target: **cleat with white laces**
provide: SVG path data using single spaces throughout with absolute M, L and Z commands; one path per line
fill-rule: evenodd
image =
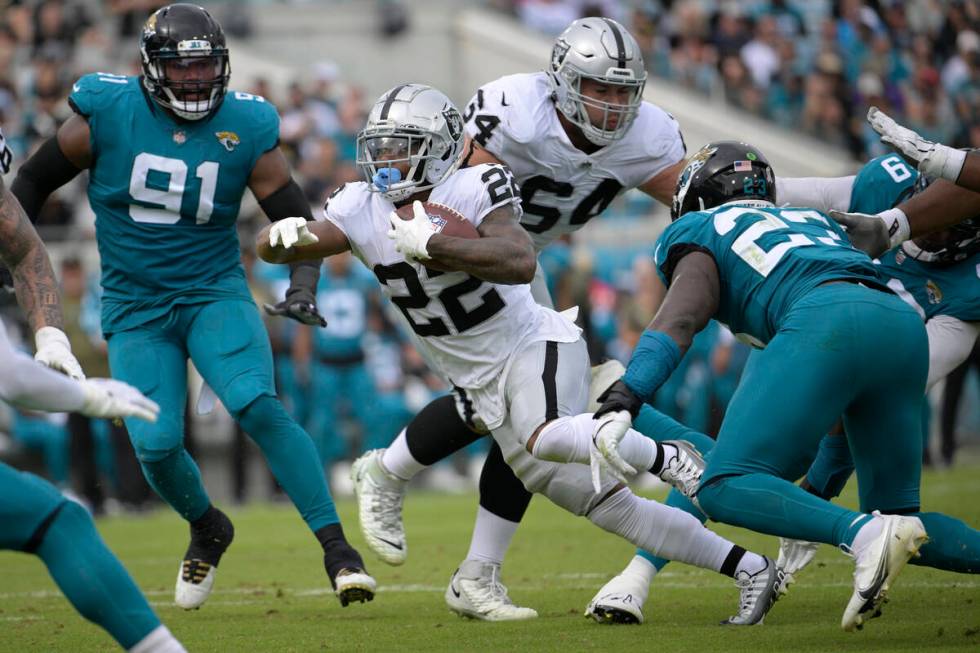
M 378 449 L 366 452 L 354 462 L 351 468 L 351 475 L 358 504 L 359 520 L 362 533 L 370 549 L 383 561 L 391 565 L 400 565 L 405 562 L 407 555 L 407 545 L 402 518 L 402 509 L 405 493 L 406 482 L 392 475 L 384 469 L 381 460 L 384 450 Z
M 762 624 L 766 615 L 778 599 L 780 594 L 780 589 L 785 577 L 783 572 L 770 557 L 763 557 L 767 564 L 764 568 L 754 574 L 743 571 L 736 574 L 735 583 L 740 591 L 739 612 L 722 623 L 724 625 L 739 625 L 746 626 Z
M 785 594 L 789 586 L 796 581 L 795 575 L 810 563 L 815 556 L 819 546 L 819 542 L 811 542 L 786 538 L 780 538 L 780 547 L 776 565 L 783 570 L 786 578 L 781 587 L 780 593 Z
M 677 453 L 668 457 L 657 476 L 662 480 L 678 490 L 688 497 L 693 498 L 699 485 L 705 466 L 705 462 L 698 450 L 688 442 L 683 440 L 667 440 L 659 444 L 673 446 Z
M 373 600 L 377 587 L 376 580 L 361 567 L 341 569 L 332 580 L 335 587 L 335 593 L 344 608 L 352 602 L 364 602 Z
M 880 534 L 859 551 L 850 551 L 842 545 L 841 550 L 855 558 L 854 591 L 844 611 L 841 626 L 846 632 L 861 629 L 866 620 L 880 615 L 881 606 L 886 600 L 887 592 L 911 557 L 918 554 L 920 547 L 929 540 L 924 527 L 918 518 L 895 515 L 883 515 L 875 510 L 875 519 L 882 520 Z
M 614 383 L 622 377 L 626 370 L 625 366 L 617 360 L 611 359 L 590 368 L 591 376 L 588 397 L 588 405 L 586 411 L 593 413 L 599 410 L 600 404 L 598 397 Z
M 516 606 L 508 596 L 507 589 L 500 581 L 500 565 L 466 559 L 454 573 L 445 594 L 445 599 L 450 609 L 461 616 L 488 621 L 509 621 L 533 619 L 539 615 L 531 608 Z

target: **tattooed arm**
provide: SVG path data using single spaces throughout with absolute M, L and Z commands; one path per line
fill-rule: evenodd
M 0 177 L 0 258 L 10 269 L 18 302 L 26 314 L 32 330 L 36 331 L 46 326 L 63 329 L 63 320 L 57 282 L 46 250 L 36 231 L 17 200 Z

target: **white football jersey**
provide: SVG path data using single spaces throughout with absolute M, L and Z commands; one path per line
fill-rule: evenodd
M 12 160 L 12 153 L 6 144 L 2 131 L 0 129 L 0 174 L 5 174 L 9 172 Z
M 535 304 L 528 285 L 505 285 L 486 282 L 463 272 L 442 272 L 430 269 L 416 261 L 407 261 L 388 237 L 390 214 L 396 207 L 380 193 L 372 192 L 366 182 L 347 183 L 329 199 L 323 214 L 347 236 L 353 253 L 372 270 L 382 285 L 384 294 L 398 307 L 408 327 L 416 336 L 416 343 L 427 362 L 450 383 L 466 390 L 480 416 L 490 429 L 503 422 L 505 408 L 501 386 L 513 354 L 528 343 L 543 339 L 569 343 L 579 338 L 579 329 L 553 311 Z M 428 201 L 452 208 L 478 227 L 491 210 L 509 204 L 520 210 L 510 171 L 501 165 L 481 165 L 457 171 L 431 191 Z
M 574 232 L 605 209 L 618 194 L 642 184 L 686 157 L 686 148 L 675 118 L 653 104 L 643 102 L 636 118 L 623 138 L 588 155 L 572 145 L 559 120 L 546 72 L 505 76 L 481 87 L 464 111 L 467 134 L 488 151 L 511 168 L 520 186 L 524 213 L 522 224 L 530 234 L 538 251 L 564 234 Z

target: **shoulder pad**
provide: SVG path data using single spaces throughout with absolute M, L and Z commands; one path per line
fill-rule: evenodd
M 326 201 L 323 208 L 323 214 L 338 217 L 357 212 L 368 201 L 370 194 L 366 182 L 348 182 L 341 185 L 331 192 Z
M 467 133 L 481 145 L 494 154 L 499 154 L 506 146 L 507 142 L 528 143 L 537 135 L 535 127 L 542 93 L 546 101 L 549 95 L 534 75 L 523 74 L 505 76 L 482 86 L 475 94 L 466 108 L 463 115 Z
M 648 156 L 659 158 L 669 155 L 674 150 L 680 148 L 683 157 L 686 153 L 686 145 L 683 140 L 679 124 L 673 116 L 654 104 L 647 102 L 642 102 L 635 122 L 630 131 L 638 134 L 643 147 Z
M 70 105 L 75 112 L 86 118 L 96 111 L 116 102 L 119 96 L 138 86 L 139 82 L 137 77 L 104 73 L 91 73 L 83 76 L 76 81 L 68 98 Z
M 256 145 L 256 154 L 260 155 L 277 146 L 279 142 L 279 115 L 274 105 L 261 96 L 239 91 L 229 90 L 225 97 L 224 102 L 236 122 L 240 122 L 240 127 L 245 128 Z

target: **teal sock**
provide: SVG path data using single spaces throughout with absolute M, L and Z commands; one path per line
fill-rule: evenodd
M 971 528 L 961 521 L 940 513 L 917 513 L 910 515 L 920 518 L 930 539 L 920 550 L 921 557 L 914 557 L 909 561 L 913 564 L 961 573 L 980 573 L 980 531 Z
M 857 532 L 872 517 L 836 506 L 809 493 L 790 482 L 768 474 L 756 473 L 736 476 L 716 477 L 701 487 L 698 493 L 699 504 L 711 519 L 763 533 L 801 540 L 821 542 L 834 545 L 850 544 Z
M 633 428 L 654 441 L 673 440 L 688 440 L 706 457 L 716 442 L 708 436 L 685 426 L 672 418 L 648 405 L 644 405 L 633 423 Z M 689 499 L 676 489 L 672 489 L 668 495 L 665 504 L 682 510 L 696 517 L 704 524 L 708 517 Z M 658 571 L 662 569 L 670 561 L 638 548 L 636 554 L 651 562 Z
M 818 496 L 828 500 L 839 495 L 843 489 L 854 470 L 854 465 L 846 437 L 825 435 L 821 440 L 817 454 L 806 475 L 806 481 Z
M 314 532 L 328 525 L 339 523 L 340 520 L 328 488 L 317 450 L 311 438 L 285 411 L 278 399 L 264 394 L 247 406 L 237 417 L 242 427 L 260 447 L 274 476 L 297 508 L 310 529 Z
M 42 559 L 54 581 L 79 613 L 85 618 L 102 627 L 125 649 L 129 649 L 160 625 L 159 620 L 138 588 L 123 566 L 102 541 L 86 511 L 76 503 L 68 501 L 63 504 L 45 532 L 36 553 Z
M 187 521 L 194 521 L 202 515 L 210 504 L 210 500 L 204 487 L 199 468 L 184 448 L 182 447 L 159 460 L 153 461 L 141 460 L 141 465 L 147 480 L 156 493 Z

